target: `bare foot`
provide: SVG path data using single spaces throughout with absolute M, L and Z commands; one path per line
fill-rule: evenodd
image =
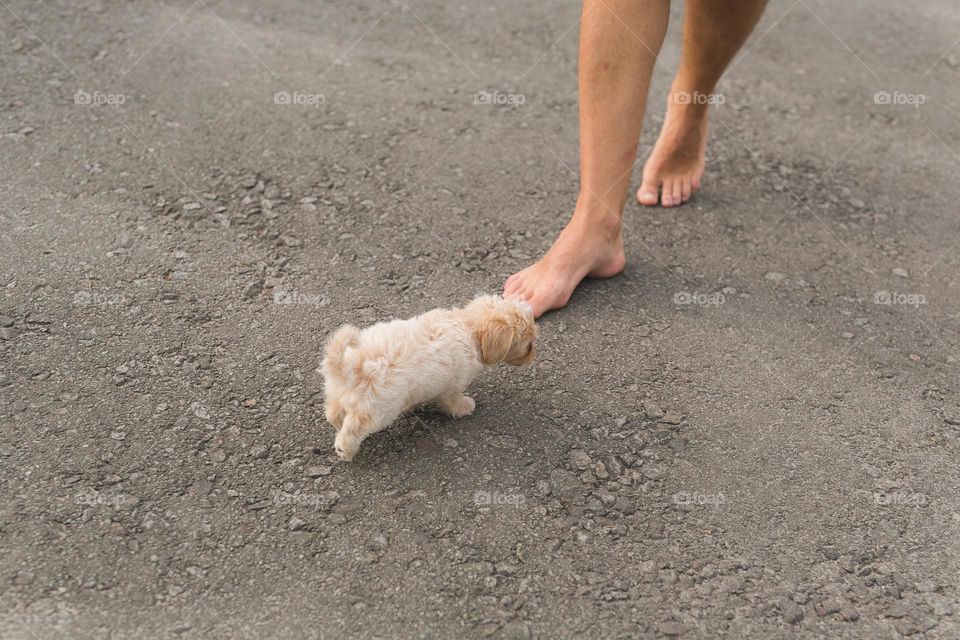
M 697 99 L 704 94 L 671 90 L 664 124 L 654 148 L 643 169 L 642 184 L 636 195 L 642 205 L 653 206 L 659 202 L 664 207 L 677 206 L 689 200 L 694 190 L 699 189 L 704 169 L 707 135 L 708 105 Z
M 536 318 L 545 312 L 565 306 L 577 285 L 586 277 L 609 278 L 623 272 L 625 259 L 619 216 L 609 212 L 589 213 L 579 207 L 570 222 L 561 232 L 550 249 L 539 261 L 509 277 L 504 286 L 504 297 L 524 299 L 531 304 Z

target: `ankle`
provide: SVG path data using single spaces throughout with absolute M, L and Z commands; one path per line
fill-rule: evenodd
M 587 193 L 580 193 L 571 223 L 581 224 L 587 227 L 592 231 L 599 231 L 610 240 L 616 239 L 621 234 L 622 202 L 614 204 L 608 200 L 601 199 Z
M 723 96 L 714 93 L 714 84 L 685 80 L 677 76 L 672 84 L 668 96 L 668 108 L 675 109 L 690 117 L 705 117 L 711 104 L 718 104 L 723 101 Z

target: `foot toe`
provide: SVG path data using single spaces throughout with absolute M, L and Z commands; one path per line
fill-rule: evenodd
M 643 181 L 637 193 L 638 200 L 642 205 L 649 206 L 657 205 L 658 199 L 658 185 L 655 178 L 650 178 Z
M 653 191 L 639 191 L 638 196 L 639 202 L 643 205 L 648 206 L 652 206 L 656 205 L 658 201 L 657 193 L 654 189 Z
M 676 178 L 672 185 L 672 198 L 675 205 L 680 205 L 683 201 L 683 178 Z
M 662 206 L 667 208 L 671 207 L 675 204 L 673 198 L 673 184 L 672 180 L 665 180 L 662 187 L 662 191 L 660 200 Z

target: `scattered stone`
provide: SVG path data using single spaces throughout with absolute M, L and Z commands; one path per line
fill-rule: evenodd
M 595 498 L 591 498 L 587 500 L 585 507 L 587 511 L 598 514 L 604 514 L 607 510 L 601 501 Z
M 501 628 L 498 636 L 507 640 L 527 640 L 533 636 L 530 628 L 528 624 L 520 620 L 512 620 Z
M 856 561 L 854 557 L 850 556 L 844 556 L 839 559 L 838 563 L 841 569 L 847 573 L 853 573 L 856 567 Z
M 840 612 L 844 606 L 844 602 L 836 598 L 829 598 L 820 603 L 817 611 L 818 615 L 823 616 L 835 614 Z
M 665 636 L 675 637 L 683 635 L 687 629 L 683 624 L 676 622 L 663 622 L 658 625 L 658 633 Z
M 666 470 L 663 465 L 655 464 L 648 464 L 641 467 L 641 472 L 643 476 L 651 480 L 659 480 L 666 476 Z
M 859 614 L 857 610 L 851 606 L 846 606 L 841 609 L 840 614 L 843 620 L 850 622 L 853 622 L 859 619 Z
M 765 279 L 775 282 L 779 282 L 783 281 L 786 277 L 785 275 L 779 272 L 771 271 L 772 272 L 767 272 L 764 276 Z
M 601 501 L 605 508 L 609 508 L 613 506 L 617 497 L 605 489 L 599 489 L 596 493 L 597 496 Z
M 663 417 L 661 421 L 666 424 L 675 425 L 679 425 L 682 421 L 684 417 L 683 415 L 677 412 L 673 411 L 668 411 Z
M 664 414 L 661 408 L 655 403 L 651 401 L 643 401 L 643 407 L 646 417 L 653 419 L 657 419 L 661 418 Z
M 589 455 L 583 449 L 573 449 L 568 456 L 568 460 L 571 465 L 578 470 L 583 471 L 589 469 L 592 465 L 592 461 Z
M 259 280 L 250 283 L 246 286 L 243 292 L 243 297 L 250 299 L 254 298 L 260 295 L 262 291 L 263 285 L 263 280 Z
M 12 327 L 14 323 L 14 319 L 10 317 L 6 316 L 0 316 L 0 327 Z
M 296 516 L 290 518 L 289 522 L 289 526 L 290 530 L 295 531 L 303 529 L 307 525 L 306 521 Z
M 897 267 L 892 270 L 893 275 L 904 278 L 908 278 L 910 277 L 909 273 L 905 268 Z
M 334 490 L 322 492 L 315 496 L 315 505 L 322 510 L 328 510 L 334 506 L 339 501 L 340 495 L 338 491 Z M 357 509 L 352 509 L 352 505 L 343 505 L 344 509 L 340 510 L 340 516 L 345 512 L 351 512 Z M 335 520 L 331 515 L 331 521 Z
M 594 472 L 595 477 L 600 480 L 608 480 L 610 477 L 605 465 L 602 461 L 598 461 L 595 465 Z
M 187 495 L 198 496 L 205 496 L 210 494 L 214 487 L 213 483 L 208 480 L 197 480 L 187 488 Z
M 897 619 L 906 617 L 909 612 L 908 608 L 904 604 L 897 603 L 889 607 L 884 614 L 888 617 Z
M 839 553 L 835 547 L 831 545 L 827 545 L 822 548 L 822 551 L 825 557 L 830 560 L 837 560 L 839 557 Z
M 805 612 L 803 608 L 795 603 L 791 603 L 783 610 L 783 617 L 785 621 L 790 624 L 797 624 L 804 618 Z
M 548 482 L 552 494 L 569 503 L 574 501 L 582 497 L 584 490 L 580 481 L 576 475 L 567 471 L 560 469 L 553 469 L 550 473 Z
M 611 455 L 606 457 L 604 462 L 606 470 L 612 480 L 617 480 L 624 474 L 624 466 L 616 455 Z
M 903 636 L 911 636 L 920 632 L 920 628 L 914 622 L 904 619 L 899 619 L 894 622 L 894 627 L 899 634 Z
M 256 459 L 263 459 L 267 457 L 268 453 L 268 449 L 265 445 L 261 444 L 256 444 L 251 447 L 249 451 L 250 456 Z
M 309 477 L 316 478 L 329 475 L 332 471 L 332 467 L 324 465 L 312 465 L 307 467 L 306 466 L 304 473 Z
M 622 495 L 617 497 L 612 506 L 613 510 L 620 512 L 626 515 L 630 515 L 636 512 L 636 505 L 628 498 Z

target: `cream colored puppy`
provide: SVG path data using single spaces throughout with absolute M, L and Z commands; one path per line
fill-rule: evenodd
M 476 406 L 474 400 L 465 394 L 466 388 L 485 367 L 502 363 L 525 365 L 533 361 L 538 330 L 528 303 L 482 294 L 462 309 L 437 309 L 410 319 L 379 323 L 362 330 L 350 325 L 341 326 L 329 339 L 321 368 L 325 381 L 325 415 L 337 431 L 335 447 L 340 459 L 351 461 L 366 437 L 389 426 L 406 410 L 430 401 L 436 401 L 442 410 L 454 418 L 470 415 Z

